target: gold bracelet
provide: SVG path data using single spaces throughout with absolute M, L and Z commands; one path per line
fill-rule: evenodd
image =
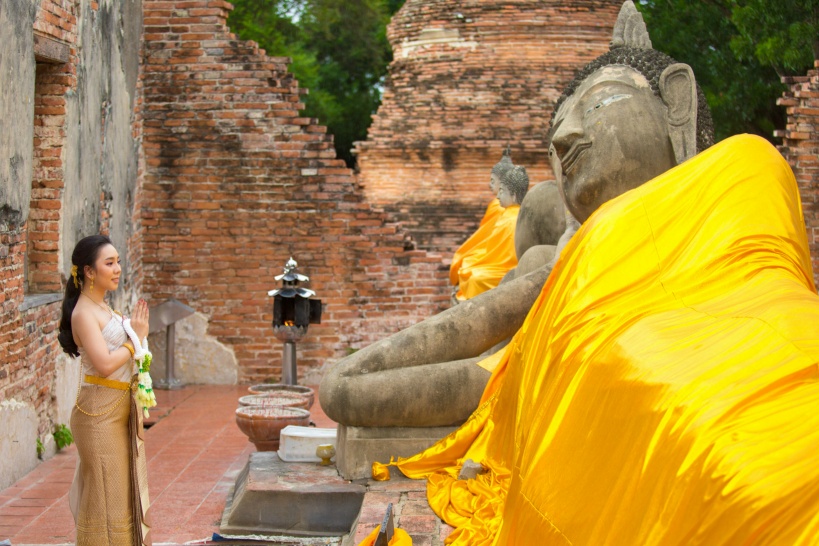
M 122 346 L 126 348 L 130 353 L 132 359 L 135 353 L 135 350 L 131 343 L 127 341 L 125 342 L 124 342 Z

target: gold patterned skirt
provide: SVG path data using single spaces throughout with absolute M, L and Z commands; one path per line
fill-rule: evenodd
M 71 508 L 75 518 L 77 533 L 76 542 L 78 546 L 151 546 L 148 508 L 147 475 L 143 437 L 142 412 L 137 408 L 132 389 L 132 384 L 86 376 L 71 417 L 71 429 L 78 449 L 79 459 L 70 497 Z

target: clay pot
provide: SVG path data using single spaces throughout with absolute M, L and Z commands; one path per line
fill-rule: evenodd
M 308 399 L 300 394 L 284 391 L 276 391 L 269 393 L 243 396 L 239 398 L 239 406 L 268 406 L 297 407 L 303 409 L 308 409 Z
M 298 385 L 289 385 L 278 383 L 280 384 L 262 384 L 250 386 L 248 390 L 250 394 L 265 394 L 285 391 L 288 392 L 296 393 L 308 399 L 308 403 L 306 409 L 310 409 L 314 403 L 315 393 L 313 389 L 309 387 Z
M 236 422 L 241 431 L 248 436 L 249 440 L 255 445 L 258 451 L 278 451 L 281 430 L 288 425 L 308 426 L 310 415 L 309 411 L 300 408 L 275 406 L 240 406 L 236 411 Z

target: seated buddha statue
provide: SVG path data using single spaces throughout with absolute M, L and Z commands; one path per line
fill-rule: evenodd
M 506 273 L 517 265 L 517 259 L 515 245 L 515 231 L 520 205 L 528 190 L 529 179 L 524 166 L 514 166 L 504 171 L 500 178 L 497 191 L 497 198 L 502 211 L 493 222 L 481 227 L 492 228 L 483 230 L 482 237 L 460 261 L 460 266 L 457 271 L 458 289 L 455 295 L 457 301 L 465 301 L 497 286 Z
M 611 50 L 581 70 L 560 98 L 552 118 L 550 156 L 566 207 L 582 225 L 561 252 L 524 322 L 499 359 L 474 412 L 458 430 L 420 454 L 394 463 L 409 478 L 427 478 L 427 498 L 435 512 L 455 529 L 446 544 L 664 545 L 675 544 L 814 544 L 819 533 L 819 345 L 819 308 L 798 187 L 788 163 L 769 142 L 752 135 L 737 135 L 712 146 L 710 119 L 690 68 L 652 49 L 642 18 L 629 0 L 618 18 Z M 478 471 L 458 479 L 464 461 Z
M 465 259 L 469 259 L 481 247 L 492 232 L 496 220 L 501 214 L 503 210 L 497 197 L 500 179 L 504 173 L 514 166 L 511 159 L 509 146 L 503 153 L 501 160 L 492 167 L 490 174 L 489 187 L 494 197 L 490 202 L 478 227 L 455 252 L 450 267 L 450 282 L 453 288 L 452 293 L 452 303 L 456 304 L 462 300 L 455 298 L 460 289 L 459 282 L 459 272 Z
M 501 356 L 499 351 L 487 360 L 483 354 L 514 335 L 539 297 L 563 248 L 569 243 L 581 223 L 599 206 L 694 156 L 713 142 L 710 114 L 690 68 L 654 50 L 641 47 L 623 47 L 625 37 L 639 36 L 650 43 L 647 37 L 633 32 L 634 22 L 622 23 L 613 41 L 614 49 L 588 66 L 569 87 L 555 110 L 561 114 L 553 121 L 551 153 L 557 185 L 572 219 L 552 252 L 541 257 L 543 263 L 531 266 L 528 272 L 360 350 L 334 364 L 322 379 L 319 393 L 321 405 L 328 416 L 339 424 L 363 427 L 432 427 L 463 423 L 477 407 L 492 372 Z M 605 124 L 594 118 L 605 113 Z M 584 129 L 589 136 L 578 140 Z

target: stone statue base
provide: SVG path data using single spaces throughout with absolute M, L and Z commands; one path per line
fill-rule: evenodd
M 366 489 L 363 485 L 350 483 L 339 478 L 335 468 L 311 462 L 294 463 L 282 461 L 276 452 L 252 452 L 247 464 L 236 480 L 234 487 L 227 500 L 220 526 L 220 533 L 231 535 L 282 535 L 290 537 L 339 537 L 349 534 L 360 512 Z M 308 544 L 294 539 L 286 544 Z M 325 540 L 309 544 L 328 544 Z
M 388 463 L 391 457 L 408 457 L 419 453 L 456 429 L 458 426 L 428 427 L 361 427 L 347 426 L 338 424 L 336 464 L 340 476 L 348 480 L 367 479 L 371 477 L 372 464 L 374 461 Z

